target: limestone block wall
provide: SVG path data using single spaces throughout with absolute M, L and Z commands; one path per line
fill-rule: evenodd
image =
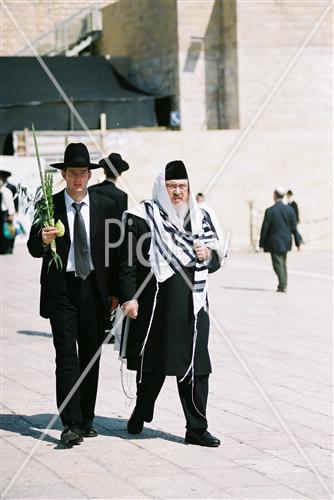
M 277 89 L 269 103 L 261 119 L 261 124 L 264 128 L 291 127 L 301 129 L 309 128 L 328 127 L 331 112 L 329 102 L 331 84 L 333 20 L 330 2 L 319 0 L 292 2 L 266 0 L 266 1 L 249 2 L 237 1 L 237 27 L 240 124 L 242 128 L 246 127 L 255 114 L 264 103 L 271 90 L 277 85 Z M 327 14 L 311 37 L 310 36 L 325 10 Z M 291 67 L 281 83 L 279 83 L 290 63 Z
M 181 123 L 181 129 L 205 130 L 207 126 L 207 119 L 212 123 L 217 122 L 218 118 L 216 107 L 212 106 L 217 90 L 214 82 L 218 81 L 219 71 L 218 65 L 220 33 L 220 15 L 214 27 L 214 32 L 207 43 L 212 45 L 216 42 L 216 51 L 209 63 L 205 58 L 206 41 L 205 37 L 209 20 L 215 4 L 214 0 L 204 0 L 196 2 L 177 1 L 179 30 L 178 35 L 179 65 L 179 96 Z M 212 78 L 206 79 L 206 66 L 210 68 Z M 207 105 L 206 98 L 210 101 Z M 206 87 L 208 92 L 206 97 Z
M 238 126 L 238 112 L 237 69 L 236 61 L 237 55 L 235 0 L 224 2 L 220 0 L 206 0 L 188 1 L 178 0 L 178 39 L 179 61 L 179 96 L 182 130 L 200 130 L 233 128 Z
M 166 0 L 162 1 L 142 0 L 138 1 L 128 0 L 121 0 L 104 8 L 103 13 L 104 32 L 101 38 L 96 44 L 97 53 L 111 56 L 116 67 L 136 85 L 145 90 L 159 94 L 176 94 L 178 73 L 177 68 L 178 64 L 177 55 L 177 33 L 176 0 Z
M 78 11 L 92 4 L 92 1 L 82 0 L 72 0 L 67 1 L 61 0 L 54 0 L 50 1 L 42 0 L 35 0 L 31 1 L 23 0 L 7 0 L 0 3 L 1 33 L 2 42 L 0 46 L 0 56 L 13 56 L 21 49 L 25 47 L 26 43 L 18 29 L 13 23 L 8 12 L 13 16 L 27 37 L 31 41 L 52 29 L 56 23 L 64 20 Z M 94 0 L 94 6 L 102 7 L 116 0 Z

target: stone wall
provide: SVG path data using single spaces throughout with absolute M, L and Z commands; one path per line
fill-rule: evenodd
M 143 0 L 136 2 L 132 0 L 122 0 L 103 9 L 103 18 L 104 30 L 103 35 L 96 44 L 97 53 L 111 56 L 116 68 L 134 84 L 147 91 L 154 93 L 175 95 L 177 86 L 177 33 L 176 0 L 167 0 L 161 1 Z
M 177 2 L 178 8 L 179 83 L 181 126 L 182 130 L 201 130 L 234 128 L 238 126 L 237 50 L 236 25 L 236 0 L 225 2 L 218 0 L 181 1 Z
M 289 2 L 272 0 L 249 2 L 238 1 L 237 11 L 238 66 L 239 86 L 239 99 L 241 127 L 246 127 L 276 84 L 277 89 L 262 113 L 259 125 L 264 128 L 287 128 L 292 127 L 301 130 L 307 128 L 328 127 L 331 114 L 330 105 L 333 23 L 332 9 L 328 10 L 329 2 L 320 0 Z M 326 8 L 327 14 L 312 37 L 308 38 Z M 289 65 L 294 59 L 289 71 L 284 75 Z M 279 82 L 283 76 L 283 82 Z

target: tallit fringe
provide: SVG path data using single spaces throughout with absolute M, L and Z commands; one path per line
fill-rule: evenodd
M 153 303 L 152 311 L 148 328 L 140 353 L 141 359 L 140 378 L 138 383 L 142 383 L 143 364 L 145 349 L 146 345 L 150 332 L 152 324 L 156 306 L 158 293 L 159 291 L 159 283 L 160 282 L 156 281 L 156 290 Z
M 128 392 L 127 392 L 124 381 L 124 371 L 123 369 L 124 361 L 122 358 L 120 367 L 121 383 L 123 392 L 125 395 L 127 400 L 132 401 L 136 399 L 136 396 L 132 395 Z
M 183 382 L 191 370 L 192 375 L 191 378 L 192 381 L 194 377 L 194 365 L 195 351 L 197 339 L 198 332 L 197 329 L 197 325 L 198 313 L 197 311 L 195 318 L 194 326 L 193 339 L 193 346 L 192 353 L 191 362 L 186 372 L 180 381 L 181 382 Z

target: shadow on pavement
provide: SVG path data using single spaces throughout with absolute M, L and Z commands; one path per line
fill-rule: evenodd
M 2 414 L 0 421 L 0 429 L 4 431 L 14 432 L 23 436 L 29 436 L 39 440 L 43 432 L 54 415 L 52 414 L 21 415 L 15 414 Z M 45 435 L 44 441 L 54 444 L 59 444 L 59 440 L 47 434 Z M 57 420 L 53 428 L 58 430 L 62 429 L 61 423 Z
M 146 426 L 150 424 L 145 423 L 142 433 L 133 435 L 132 434 L 128 434 L 126 429 L 127 425 L 127 419 L 122 419 L 103 417 L 96 417 L 94 422 L 98 431 L 100 435 L 115 436 L 128 440 L 137 439 L 135 440 L 153 439 L 157 439 L 159 438 L 168 441 L 183 443 L 184 439 L 178 436 L 171 434 L 167 432 L 156 430 Z
M 126 429 L 127 423 L 127 419 L 103 417 L 97 416 L 94 421 L 97 430 L 100 436 L 116 436 L 126 440 L 137 439 L 161 439 L 169 441 L 183 443 L 183 438 L 172 434 L 144 427 L 143 433 L 136 435 L 132 435 L 128 434 Z M 29 436 L 35 439 L 41 439 L 42 434 L 55 414 L 44 413 L 46 414 L 25 415 L 9 414 L 2 414 L 0 421 L 0 429 L 5 432 L 13 432 L 25 436 Z M 63 449 L 65 448 L 58 439 L 48 434 L 48 431 L 44 438 L 44 442 L 55 444 L 57 449 Z M 63 427 L 59 418 L 52 428 L 61 432 Z
M 35 331 L 27 330 L 17 330 L 18 335 L 19 334 L 22 334 L 31 336 L 35 336 L 51 338 L 52 336 L 52 334 L 51 333 Z

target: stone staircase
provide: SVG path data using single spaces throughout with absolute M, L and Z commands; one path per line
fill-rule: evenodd
M 103 27 L 102 12 L 96 6 L 92 5 L 77 12 L 63 21 L 56 24 L 53 29 L 32 41 L 32 45 L 36 52 L 42 56 L 55 56 L 59 55 L 72 56 L 77 56 L 86 49 L 101 35 Z M 17 56 L 33 56 L 32 47 L 28 45 L 15 54 Z

